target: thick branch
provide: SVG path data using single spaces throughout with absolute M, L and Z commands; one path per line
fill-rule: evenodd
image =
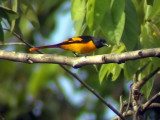
M 77 68 L 85 65 L 98 64 L 115 63 L 122 63 L 129 60 L 134 60 L 149 57 L 160 57 L 160 48 L 154 48 L 152 49 L 148 49 L 140 50 L 129 52 L 120 53 L 120 54 L 115 53 L 100 55 L 91 56 L 79 57 L 72 57 L 64 56 L 53 54 L 30 54 L 24 53 L 10 52 L 2 50 L 0 50 L 0 59 L 10 60 L 12 61 L 28 63 L 47 63 L 62 64 L 71 66 Z

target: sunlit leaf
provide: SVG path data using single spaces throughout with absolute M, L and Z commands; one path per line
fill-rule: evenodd
M 115 81 L 119 76 L 121 72 L 121 70 L 122 70 L 124 65 L 122 63 L 121 65 L 114 63 L 109 63 L 111 64 L 106 64 L 102 65 L 99 73 L 99 79 L 100 83 L 102 83 L 106 75 L 106 77 L 109 77 L 109 75 L 112 75 L 112 81 Z M 111 52 L 116 53 L 120 53 L 124 51 L 125 50 L 125 46 L 123 45 L 122 44 L 119 48 L 115 46 L 114 45 Z
M 82 27 L 85 16 L 85 10 L 86 4 L 86 0 L 72 0 L 71 10 L 72 14 L 71 12 L 72 18 L 75 22 L 75 25 L 74 25 L 76 33 L 76 36 L 81 35 L 81 34 L 83 31 L 82 32 Z
M 95 6 L 95 4 L 96 0 L 89 0 L 87 4 L 87 9 L 86 18 L 86 22 L 89 28 L 91 29 L 93 27 L 94 21 L 94 16 L 95 12 L 94 14 Z
M 107 10 L 107 5 L 105 4 L 109 4 L 110 0 L 91 0 L 89 1 L 88 1 L 87 5 L 87 9 L 86 20 L 88 27 L 89 25 L 90 30 L 95 30 L 100 24 L 104 17 L 105 13 Z
M 152 18 L 159 13 L 160 13 L 160 0 L 154 0 L 153 5 L 151 9 L 151 12 L 147 11 L 149 12 L 148 18 L 146 19 L 151 19 Z
M 142 48 L 152 48 L 155 47 L 153 48 L 159 47 L 160 41 L 158 37 L 153 35 L 153 30 L 149 24 L 146 24 L 141 27 L 142 31 L 140 37 L 140 41 Z
M 118 78 L 120 74 L 122 69 L 119 64 L 116 64 L 112 71 L 112 81 L 118 80 L 116 79 Z
M 108 70 L 108 66 L 106 65 L 102 65 L 99 73 L 99 79 L 100 83 L 102 83 L 105 77 Z
M 12 10 L 16 12 L 17 12 L 17 7 L 18 5 L 17 0 L 13 0 Z M 13 31 L 15 24 L 15 20 L 12 20 L 11 23 L 11 33 Z

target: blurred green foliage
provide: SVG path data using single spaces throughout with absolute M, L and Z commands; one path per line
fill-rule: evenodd
M 87 35 L 100 36 L 106 39 L 109 44 L 113 46 L 109 48 L 103 48 L 95 52 L 95 54 L 119 53 L 146 48 L 154 48 L 159 47 L 160 43 L 160 1 L 158 0 L 79 0 L 19 0 L 8 1 L 4 0 L 0 0 L 0 43 L 19 42 L 19 40 L 10 33 L 15 32 L 22 36 L 26 41 L 36 46 L 37 44 L 42 45 L 57 28 L 56 17 L 57 12 L 61 10 L 62 15 L 68 12 L 71 12 L 71 16 L 74 23 L 75 35 Z M 100 102 L 94 96 L 78 83 L 59 66 L 50 64 L 40 64 L 32 65 L 8 61 L 0 60 L 0 119 L 25 120 L 39 120 L 50 119 L 59 120 L 92 119 L 106 119 L 106 107 Z M 139 80 L 157 68 L 160 64 L 159 58 L 148 58 L 134 61 L 130 61 L 120 64 L 111 63 L 100 66 L 96 66 L 97 70 L 92 66 L 86 66 L 77 70 L 67 67 L 74 72 L 87 82 L 90 86 L 100 93 L 105 98 L 112 98 L 118 102 L 120 95 L 124 95 L 124 99 L 127 99 L 129 88 L 126 83 L 129 81 L 133 80 L 133 76 L 138 69 L 142 67 L 149 61 L 149 64 L 144 71 L 140 73 Z M 77 99 L 76 97 L 73 97 L 73 93 L 65 93 L 65 90 L 62 86 L 63 82 L 59 82 L 62 76 L 69 81 L 76 95 L 80 92 L 86 94 L 86 95 L 81 103 L 75 105 L 72 100 Z M 24 46 L 6 46 L 0 45 L 0 49 L 11 50 L 19 52 L 28 52 L 28 47 Z M 148 99 L 149 98 L 153 83 L 154 77 L 143 87 L 142 91 Z M 51 53 L 62 54 L 72 56 L 72 54 L 68 51 L 64 51 L 60 52 L 52 49 L 53 50 L 46 50 L 45 53 Z M 8 27 L 12 32 L 7 32 L 2 29 Z M 116 104 L 112 100 L 111 104 Z M 84 117 L 87 113 L 88 117 Z

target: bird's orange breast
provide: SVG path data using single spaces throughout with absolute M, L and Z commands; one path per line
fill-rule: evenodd
M 60 48 L 67 50 L 68 50 L 78 53 L 89 53 L 95 51 L 97 49 L 92 40 L 91 41 L 83 43 L 84 42 L 80 43 L 73 43 L 61 45 Z

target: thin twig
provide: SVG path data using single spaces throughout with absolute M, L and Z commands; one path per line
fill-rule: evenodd
M 123 112 L 124 105 L 123 104 L 123 98 L 124 97 L 120 96 L 120 114 L 124 113 Z M 117 120 L 121 120 L 121 118 L 120 118 Z
M 27 45 L 24 43 L 19 42 L 16 42 L 12 43 L 0 43 L 0 46 L 4 46 L 17 45 Z
M 102 98 L 98 93 L 87 84 L 83 81 L 74 73 L 65 68 L 64 67 L 65 70 L 73 76 L 75 77 L 73 78 L 75 78 L 86 88 L 90 91 L 102 102 L 107 106 L 115 113 L 123 120 L 126 120 L 117 110 Z
M 120 96 L 120 113 L 123 113 L 124 104 L 123 103 L 123 98 L 124 97 Z
M 93 89 L 87 84 L 83 81 L 74 73 L 69 70 L 64 66 L 60 64 L 59 64 L 62 68 L 72 76 L 78 80 L 81 84 L 91 92 L 104 104 L 108 107 L 116 114 L 123 120 L 126 120 L 116 109 L 104 100 L 102 96 L 101 96 Z M 21 39 L 21 35 L 20 37 L 17 33 L 13 32 L 14 35 L 23 42 L 29 47 L 34 47 L 28 43 L 22 38 Z M 40 51 L 36 51 L 39 53 L 44 54 Z M 5 28 L 4 30 L 9 30 Z
M 158 93 L 145 103 L 143 106 L 142 112 L 146 111 L 147 108 L 159 97 L 160 97 L 160 92 Z
M 15 32 L 13 32 L 11 33 L 21 41 L 27 45 L 27 46 L 31 48 L 32 47 L 34 47 L 32 45 L 27 42 L 19 35 Z M 4 28 L 2 29 L 10 32 L 11 32 L 10 29 L 6 28 Z M 38 53 L 40 53 L 39 51 Z
M 147 109 L 147 110 L 156 108 L 160 108 L 160 103 L 152 103 Z
M 156 69 L 148 75 L 146 75 L 143 79 L 136 83 L 135 88 L 136 86 L 136 89 L 140 90 L 145 83 L 152 77 L 160 70 L 160 67 L 159 67 Z
M 132 98 L 132 88 L 130 88 L 129 93 L 129 98 L 128 103 L 126 108 L 126 112 L 125 112 L 127 115 L 127 112 L 129 109 Z M 126 115 L 125 114 L 125 116 L 126 116 Z

